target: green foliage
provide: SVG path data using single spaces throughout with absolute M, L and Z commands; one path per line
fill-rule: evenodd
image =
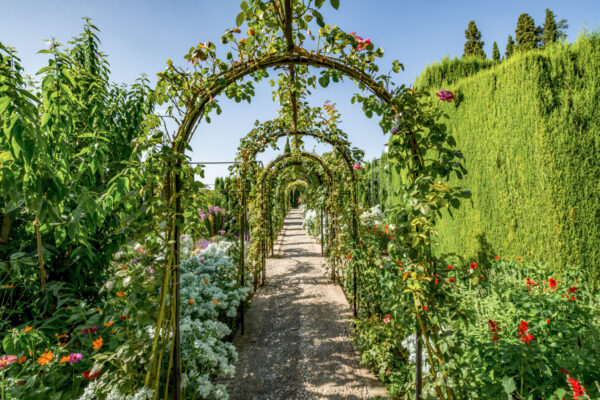
M 495 40 L 493 43 L 493 49 L 492 60 L 497 63 L 501 61 L 501 58 L 499 49 L 497 44 Z
M 553 43 L 557 42 L 558 38 L 558 33 L 555 19 L 554 14 L 550 9 L 546 9 L 545 13 L 546 13 L 544 25 L 542 38 L 543 46 L 545 47 Z
M 535 25 L 534 21 L 532 17 L 526 13 L 522 13 L 519 17 L 516 30 L 516 34 L 515 38 L 517 43 L 516 48 L 517 51 L 526 51 L 538 48 L 538 44 L 540 39 L 538 29 Z
M 415 90 L 426 90 L 430 88 L 442 88 L 450 86 L 459 80 L 465 77 L 474 75 L 481 71 L 491 67 L 495 64 L 490 60 L 477 57 L 461 58 L 450 58 L 444 57 L 441 62 L 428 65 L 416 80 L 413 86 Z
M 515 46 L 515 43 L 511 34 L 510 36 L 509 34 L 507 44 L 505 50 L 505 58 L 508 58 L 513 55 Z
M 157 142 L 150 136 L 146 116 L 153 111 L 154 103 L 150 98 L 147 78 L 141 78 L 131 87 L 109 83 L 109 72 L 106 56 L 100 51 L 96 28 L 87 20 L 82 34 L 71 41 L 68 48 L 54 41 L 40 53 L 48 55 L 48 65 L 38 72 L 39 84 L 26 82 L 14 51 L 0 44 L 0 122 L 3 134 L 0 138 L 1 170 L 2 179 L 1 186 L 3 214 L 9 216 L 9 235 L 4 245 L 0 246 L 0 280 L 16 283 L 22 299 L 34 297 L 33 305 L 43 300 L 38 296 L 39 268 L 20 269 L 11 259 L 16 255 L 37 256 L 35 221 L 39 221 L 40 225 L 44 267 L 49 280 L 63 282 L 83 296 L 94 296 L 114 253 L 139 226 L 134 223 L 146 210 L 140 189 L 151 180 L 143 177 L 144 171 L 139 167 L 144 153 Z M 45 312 L 43 304 L 36 304 L 38 311 Z
M 472 57 L 487 58 L 483 49 L 484 42 L 481 39 L 481 33 L 478 29 L 474 21 L 470 21 L 467 30 L 465 30 L 465 37 L 467 41 L 464 46 L 463 58 Z
M 555 270 L 574 263 L 584 266 L 597 283 L 600 276 L 600 246 L 596 238 L 600 237 L 600 204 L 594 200 L 600 197 L 597 180 L 600 170 L 597 161 L 600 157 L 600 115 L 596 106 L 600 93 L 600 34 L 582 35 L 573 45 L 559 44 L 545 50 L 516 55 L 494 68 L 459 81 L 452 88 L 461 100 L 458 105 L 441 105 L 449 116 L 449 128 L 455 132 L 458 145 L 467 154 L 466 165 L 470 172 L 462 183 L 473 192 L 472 203 L 455 212 L 454 218 L 443 218 L 438 223 L 439 234 L 438 251 L 444 253 L 450 252 L 481 261 L 498 254 L 504 257 L 521 257 L 527 260 L 546 260 Z

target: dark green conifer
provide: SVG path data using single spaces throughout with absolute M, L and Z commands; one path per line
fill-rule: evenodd
M 465 37 L 467 40 L 464 46 L 464 51 L 463 58 L 471 56 L 486 58 L 483 48 L 484 43 L 481 39 L 481 33 L 478 29 L 474 21 L 470 21 L 467 29 L 465 32 Z
M 534 22 L 533 18 L 526 13 L 522 13 L 519 17 L 516 30 L 516 45 L 515 49 L 518 51 L 526 51 L 538 48 L 539 36 L 539 31 Z
M 286 140 L 286 142 L 284 150 L 284 154 L 288 154 L 291 153 L 291 149 L 289 139 L 289 137 L 287 137 Z
M 493 49 L 492 60 L 495 62 L 500 62 L 501 60 L 501 58 L 498 46 L 495 40 L 493 43 Z
M 509 58 L 514 52 L 514 49 L 515 43 L 511 34 L 510 36 L 509 34 L 505 52 L 505 58 Z
M 557 42 L 558 38 L 558 34 L 557 27 L 555 19 L 554 14 L 551 10 L 547 8 L 546 10 L 545 23 L 544 21 L 542 40 L 544 48 L 545 47 L 552 43 Z

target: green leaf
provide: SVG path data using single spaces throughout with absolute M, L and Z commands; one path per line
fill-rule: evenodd
M 330 2 L 333 8 L 337 10 L 338 8 L 339 10 L 340 1 L 338 0 L 330 0 Z
M 237 27 L 240 27 L 243 23 L 245 19 L 245 14 L 243 11 L 239 13 L 236 18 L 236 23 Z
M 315 7 L 318 8 L 322 7 L 322 6 L 325 2 L 325 0 L 315 0 Z
M 512 394 L 516 389 L 516 384 L 513 378 L 511 377 L 505 376 L 502 380 L 502 382 L 504 389 L 507 394 Z
M 247 1 L 242 1 L 240 5 L 241 9 L 244 10 L 248 9 L 248 5 Z
M 328 75 L 322 75 L 318 80 L 320 85 L 324 88 L 328 86 L 330 80 Z
M 6 109 L 11 102 L 11 98 L 7 96 L 0 98 L 0 114 L 2 114 Z

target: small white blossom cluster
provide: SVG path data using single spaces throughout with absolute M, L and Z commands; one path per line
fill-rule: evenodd
M 362 213 L 360 217 L 361 222 L 366 225 L 377 224 L 375 225 L 381 224 L 385 217 L 383 212 L 381 210 L 379 205 L 375 205 L 375 206 L 370 208 L 369 210 Z
M 312 236 L 315 236 L 319 233 L 316 231 L 317 225 L 317 212 L 314 210 L 307 210 L 304 215 L 304 219 L 303 221 L 302 228 L 306 231 Z
M 413 335 L 407 336 L 403 341 L 401 345 L 409 351 L 409 361 L 414 364 L 416 364 L 416 334 L 411 334 Z M 426 374 L 429 372 L 429 365 L 427 356 L 427 352 L 424 345 L 422 347 L 421 357 L 422 361 L 423 373 Z
M 235 317 L 241 301 L 245 300 L 251 291 L 250 279 L 245 287 L 240 288 L 237 279 L 237 266 L 229 253 L 232 243 L 223 241 L 212 244 L 196 256 L 191 257 L 181 264 L 181 289 L 182 317 L 180 322 L 181 336 L 181 348 L 183 364 L 182 386 L 193 388 L 199 397 L 211 399 L 229 399 L 224 385 L 214 385 L 211 381 L 210 377 L 231 375 L 234 371 L 234 364 L 237 360 L 237 354 L 234 345 L 221 340 L 231 332 L 227 325 L 217 319 L 222 316 Z
M 115 387 L 113 387 L 110 392 L 106 395 L 105 400 L 148 400 L 152 399 L 154 391 L 151 389 L 144 387 L 138 390 L 135 394 L 131 395 L 125 395 L 121 394 L 119 390 Z M 103 384 L 101 380 L 96 380 L 89 383 L 86 387 L 82 395 L 77 400 L 98 400 L 98 395 L 102 388 L 101 387 Z

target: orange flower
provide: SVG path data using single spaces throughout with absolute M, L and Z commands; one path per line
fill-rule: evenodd
M 24 330 L 24 332 L 28 332 L 32 330 L 34 328 L 31 326 L 27 326 Z
M 104 325 L 105 327 L 109 327 L 113 325 L 114 323 L 114 321 L 109 321 L 111 322 L 105 322 Z
M 218 301 L 214 299 L 212 301 L 216 306 L 218 303 Z
M 59 343 L 59 347 L 63 347 L 67 345 L 69 343 L 64 342 L 66 343 Z
M 48 363 L 52 360 L 54 356 L 53 352 L 50 351 L 45 353 L 40 357 L 38 359 L 38 364 L 42 366 Z
M 94 341 L 93 342 L 93 349 L 96 350 L 100 349 L 102 347 L 103 343 L 103 339 L 101 336 L 100 338 Z
M 206 283 L 209 281 L 207 279 L 203 279 L 203 282 Z
M 193 298 L 192 300 L 191 298 L 188 302 L 189 304 L 193 304 L 194 302 Z
M 68 356 L 64 356 L 60 358 L 59 363 L 64 363 L 69 361 L 70 357 Z
M 18 364 L 21 364 L 25 362 L 27 358 L 28 357 L 24 356 L 22 357 L 18 360 Z
M 6 288 L 12 288 L 10 289 L 14 288 L 14 284 L 3 284 L 5 285 L 1 285 L 1 287 Z
M 117 295 L 119 297 L 123 297 L 124 295 L 124 293 L 122 292 L 118 292 Z
M 125 266 L 124 264 L 121 268 L 122 270 L 126 270 L 127 268 L 126 264 Z
M 115 330 L 111 330 L 111 334 L 115 334 L 117 332 Z
M 63 338 L 67 338 L 68 337 L 67 334 L 62 334 L 57 337 L 59 339 Z

